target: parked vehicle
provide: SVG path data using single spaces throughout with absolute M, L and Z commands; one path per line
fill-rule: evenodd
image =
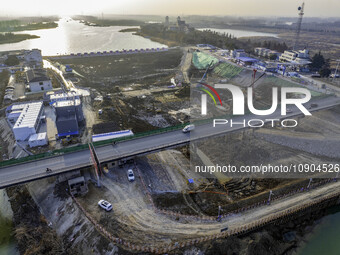
M 104 200 L 100 200 L 98 203 L 99 206 L 103 209 L 107 211 L 111 211 L 113 209 L 112 206 L 108 201 Z
M 190 124 L 190 125 L 185 126 L 182 131 L 184 132 L 182 133 L 186 133 L 191 131 L 195 129 L 195 125 L 194 124 Z
M 134 174 L 132 169 L 129 169 L 127 172 L 129 182 L 130 181 L 134 181 L 135 179 Z

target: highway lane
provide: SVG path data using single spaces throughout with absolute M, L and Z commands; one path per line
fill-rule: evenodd
M 85 150 L 67 154 L 53 157 L 35 161 L 31 161 L 23 164 L 10 166 L 2 168 L 0 168 L 0 188 L 17 184 L 23 182 L 47 177 L 53 175 L 65 172 L 72 170 L 79 169 L 90 165 L 90 150 Z M 51 173 L 46 173 L 47 168 L 53 169 Z
M 188 142 L 213 136 L 221 135 L 239 130 L 244 129 L 243 125 L 235 125 L 233 128 L 228 125 L 220 125 L 213 127 L 212 122 L 203 125 L 197 126 L 193 132 L 184 134 L 181 130 L 177 130 L 165 133 L 158 134 L 120 142 L 114 145 L 108 145 L 100 147 L 96 147 L 98 158 L 102 163 L 138 155 L 177 146 Z M 86 167 L 91 165 L 89 150 L 84 150 L 67 154 L 16 165 L 0 168 L 0 188 L 13 185 L 20 183 L 46 177 L 52 175 Z M 309 110 L 310 112 L 330 108 L 340 104 L 340 98 L 334 97 L 327 98 L 312 100 L 307 106 L 314 102 L 319 106 Z M 280 109 L 277 109 L 271 116 L 258 116 L 250 115 L 234 117 L 233 120 L 239 122 L 244 119 L 247 121 L 251 119 L 281 119 Z M 297 109 L 292 106 L 293 112 L 284 117 L 289 119 L 303 114 Z M 52 173 L 46 174 L 46 168 L 52 168 Z
M 216 125 L 214 128 L 212 121 L 206 124 L 197 126 L 193 132 L 184 134 L 181 130 L 177 130 L 169 132 L 127 141 L 114 145 L 110 145 L 96 148 L 97 154 L 100 162 L 105 162 L 114 159 L 118 159 L 150 152 L 163 148 L 175 146 L 179 144 L 206 138 L 213 136 L 222 135 L 227 133 L 245 129 L 243 125 L 237 124 L 232 127 L 229 125 Z M 233 117 L 233 122 L 243 122 L 244 119 L 246 123 L 252 119 L 262 120 L 265 123 L 269 123 L 272 121 L 265 119 L 277 119 L 292 118 L 300 115 L 305 116 L 295 106 L 290 108 L 294 111 L 288 114 L 284 117 L 281 116 L 281 108 L 277 109 L 273 114 L 266 116 L 258 116 L 250 115 Z M 340 99 L 336 97 L 331 97 L 311 101 L 319 106 L 308 110 L 311 112 L 329 108 L 340 103 Z M 306 107 L 310 106 L 312 103 L 307 103 Z M 251 124 L 255 125 L 256 121 Z

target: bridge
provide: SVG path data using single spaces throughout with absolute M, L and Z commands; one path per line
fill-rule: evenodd
M 233 126 L 219 125 L 215 127 L 212 126 L 212 121 L 195 126 L 195 130 L 190 133 L 183 133 L 180 128 L 145 136 L 136 136 L 121 141 L 115 144 L 109 141 L 103 144 L 98 143 L 94 143 L 97 158 L 100 164 L 154 152 L 187 144 L 191 141 L 194 141 L 210 137 L 222 135 L 248 128 L 240 125 Z M 91 154 L 88 145 L 81 145 L 79 150 L 72 151 L 74 148 L 67 148 L 72 152 L 62 152 L 62 154 L 57 151 L 51 154 L 41 156 L 37 155 L 31 159 L 30 157 L 16 160 L 12 160 L 0 162 L 0 188 L 2 188 L 43 178 L 89 167 L 92 165 Z M 254 118 L 267 123 L 266 119 L 284 119 L 305 116 L 296 108 L 292 108 L 293 112 L 283 117 L 278 108 L 273 114 L 266 116 L 259 116 L 249 115 L 236 117 L 232 118 L 234 122 L 247 121 Z M 308 111 L 313 112 L 332 108 L 336 106 L 340 105 L 340 98 L 332 96 L 330 97 L 317 99 L 313 100 L 306 105 L 308 107 L 313 103 L 319 105 Z M 50 168 L 53 172 L 47 173 L 46 168 Z

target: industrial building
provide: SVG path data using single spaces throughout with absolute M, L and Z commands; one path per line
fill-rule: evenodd
M 253 58 L 247 57 L 239 57 L 237 58 L 236 59 L 238 64 L 244 66 L 250 66 L 258 62 L 258 60 Z
M 67 93 L 63 100 L 60 97 L 58 101 L 53 97 L 55 101 L 51 103 L 55 109 L 56 117 L 56 124 L 58 132 L 58 138 L 62 138 L 68 136 L 79 135 L 79 127 L 84 124 L 84 120 L 85 121 L 82 109 L 82 104 L 79 96 L 73 96 L 72 99 L 68 99 Z
M 83 195 L 87 193 L 88 191 L 88 187 L 84 177 L 82 176 L 68 180 L 69 190 L 71 195 Z
M 51 80 L 47 75 L 47 73 L 45 69 L 30 69 L 26 71 L 27 82 L 29 86 L 30 91 L 33 92 L 39 92 L 53 89 Z
M 66 93 L 64 91 L 60 90 L 61 91 L 50 91 L 45 93 L 44 97 L 44 101 L 47 103 L 51 104 L 51 105 L 58 101 L 62 101 L 71 100 L 80 99 L 80 95 L 76 92 L 74 91 L 70 91 Z
M 175 25 L 171 25 L 169 21 L 169 17 L 167 15 L 165 19 L 164 25 L 167 30 L 174 31 L 188 32 L 193 29 L 183 20 L 182 20 L 180 16 L 178 16 L 176 20 L 176 24 Z
M 243 57 L 247 57 L 247 55 L 244 50 L 245 49 L 235 49 L 230 51 L 230 56 L 235 59 L 238 58 Z
M 274 62 L 257 62 L 254 66 L 257 70 L 261 70 L 267 72 L 277 72 L 278 64 Z
M 28 145 L 32 148 L 33 147 L 43 146 L 48 144 L 48 142 L 47 133 L 45 132 L 42 133 L 32 134 L 29 139 L 28 141 Z
M 6 108 L 6 116 L 9 123 L 12 124 L 12 128 L 16 141 L 24 141 L 29 140 L 32 135 L 36 135 L 38 131 L 41 122 L 44 118 L 43 114 L 44 110 L 42 102 L 34 102 L 30 103 L 26 103 L 12 105 Z M 34 141 L 32 137 L 31 142 Z
M 307 51 L 306 49 L 297 51 L 291 50 L 286 50 L 279 58 L 280 62 L 287 62 L 292 63 L 298 65 L 307 65 L 311 63 L 308 50 Z
M 41 67 L 43 62 L 41 52 L 41 50 L 37 49 L 34 49 L 30 50 L 20 50 L 8 51 L 0 52 L 0 73 L 4 70 L 8 70 L 9 72 L 13 74 L 18 71 L 24 71 L 25 67 L 37 68 Z M 20 62 L 20 64 L 16 66 L 8 66 L 4 64 L 5 60 L 10 56 L 15 56 Z
M 254 51 L 257 56 L 261 56 L 267 58 L 272 58 L 270 59 L 274 58 L 276 59 L 281 56 L 281 53 L 278 52 L 270 49 L 258 47 L 259 48 L 255 48 Z

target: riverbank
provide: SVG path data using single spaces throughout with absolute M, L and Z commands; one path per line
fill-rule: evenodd
M 78 21 L 88 26 L 106 27 L 115 26 L 140 26 L 146 23 L 137 20 L 129 19 L 97 19 L 99 18 L 92 16 L 78 15 L 71 18 Z
M 65 248 L 63 242 L 54 229 L 50 227 L 50 226 L 44 215 L 41 214 L 39 208 L 32 198 L 25 185 L 20 185 L 8 188 L 7 189 L 8 196 L 13 212 L 13 217 L 14 233 L 19 252 L 26 255 L 32 254 L 36 255 L 51 254 L 77 254 L 71 250 Z
M 12 222 L 13 213 L 11 209 L 10 203 L 8 201 L 8 197 L 6 192 L 3 188 L 0 191 L 0 254 L 7 254 L 14 255 L 18 254 L 18 253 L 14 237 L 14 230 Z
M 128 28 L 124 29 L 118 31 L 120 32 L 138 32 L 139 30 L 139 28 Z
M 39 38 L 39 36 L 27 34 L 22 34 L 4 33 L 0 33 L 0 44 L 15 43 L 30 39 L 34 39 Z
M 157 37 L 151 36 L 150 36 L 147 34 L 141 32 L 137 32 L 133 34 L 139 36 L 152 40 L 150 41 L 152 41 L 163 44 L 168 45 L 166 46 L 171 47 L 180 46 L 181 44 L 175 41 L 170 40 Z
M 58 27 L 58 23 L 54 22 L 41 22 L 37 23 L 30 23 L 22 25 L 10 26 L 1 26 L 1 23 L 0 26 L 0 32 L 13 32 L 28 31 L 46 29 L 51 29 L 56 28 Z

